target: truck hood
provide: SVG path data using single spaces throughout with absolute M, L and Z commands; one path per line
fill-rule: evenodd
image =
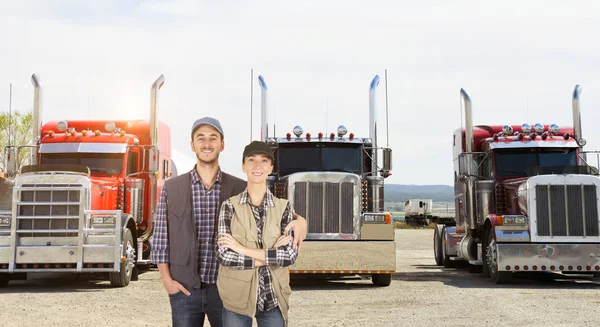
M 121 183 L 116 177 L 105 177 L 91 176 L 91 210 L 117 210 L 117 202 L 119 194 L 119 187 Z

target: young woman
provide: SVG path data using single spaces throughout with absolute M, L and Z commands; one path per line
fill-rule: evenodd
M 218 224 L 217 259 L 220 264 L 217 285 L 224 306 L 223 315 L 223 325 L 230 327 L 252 326 L 252 317 L 256 318 L 258 327 L 285 326 L 287 321 L 291 289 L 289 285 L 289 271 L 286 267 L 294 263 L 298 253 L 292 246 L 293 235 L 284 235 L 285 226 L 292 220 L 292 211 L 287 200 L 276 198 L 267 188 L 266 180 L 273 168 L 273 152 L 265 142 L 254 141 L 245 147 L 243 154 L 242 167 L 247 176 L 247 189 L 241 193 L 224 201 L 221 207 Z

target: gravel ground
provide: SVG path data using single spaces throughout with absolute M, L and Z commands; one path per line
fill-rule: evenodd
M 382 288 L 374 287 L 370 281 L 359 277 L 340 280 L 293 279 L 292 283 L 293 291 L 289 326 L 591 326 L 596 326 L 600 317 L 600 281 L 588 278 L 567 278 L 560 275 L 518 276 L 511 286 L 495 286 L 477 274 L 471 274 L 465 269 L 443 269 L 434 265 L 432 246 L 432 230 L 397 230 L 397 273 L 389 287 Z M 6 288 L 0 289 L 0 326 L 170 326 L 170 310 L 167 294 L 163 291 L 156 269 L 140 275 L 140 280 L 123 289 L 112 289 L 107 281 L 89 277 L 77 279 L 70 275 L 32 275 L 28 281 L 12 281 Z

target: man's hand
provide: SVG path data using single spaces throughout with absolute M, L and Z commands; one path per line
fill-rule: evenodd
M 281 235 L 276 241 L 273 245 L 272 248 L 278 248 L 278 247 L 287 245 L 293 238 L 291 235 Z
M 163 286 L 169 295 L 172 295 L 181 292 L 188 296 L 192 295 L 191 294 L 186 288 L 177 281 L 172 279 L 173 278 L 161 278 L 161 283 L 162 281 Z
M 240 253 L 241 253 L 242 246 L 232 235 L 228 234 L 220 234 L 220 236 L 217 242 L 218 242 L 219 246 L 230 249 L 235 252 Z
M 304 239 L 306 238 L 307 230 L 307 224 L 306 219 L 295 213 L 294 214 L 294 219 L 286 227 L 283 234 L 287 234 L 292 229 L 294 234 L 293 247 L 296 248 L 300 248 Z

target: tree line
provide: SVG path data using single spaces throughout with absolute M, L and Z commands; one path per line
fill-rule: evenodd
M 18 146 L 31 144 L 33 140 L 31 131 L 33 114 L 31 112 L 23 114 L 24 113 L 16 112 L 10 114 L 6 112 L 0 112 L 0 172 L 6 172 L 6 163 L 9 146 Z M 31 152 L 31 148 L 24 147 L 19 150 L 17 167 L 21 167 L 29 158 Z

